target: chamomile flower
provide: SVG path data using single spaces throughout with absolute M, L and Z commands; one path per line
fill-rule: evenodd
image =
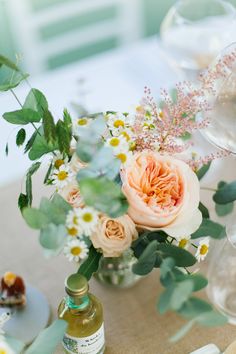
M 88 236 L 93 232 L 96 227 L 98 223 L 98 212 L 94 209 L 90 207 L 86 207 L 82 209 L 80 209 L 78 210 L 79 220 L 79 225 L 81 226 L 84 235 Z
M 4 337 L 0 337 L 0 354 L 16 354 L 16 353 L 8 344 L 5 340 Z
M 130 151 L 125 152 L 127 151 L 122 152 L 122 151 L 118 153 L 115 156 L 120 160 L 123 165 L 125 165 L 129 160 L 132 156 L 132 152 Z
M 197 257 L 198 262 L 203 261 L 206 257 L 209 251 L 209 244 L 210 240 L 209 237 L 206 237 L 200 241 L 198 247 L 197 251 L 195 255 L 196 259 Z
M 86 128 L 90 123 L 91 121 L 92 120 L 86 117 L 80 117 L 78 118 L 73 121 L 73 132 L 75 135 L 79 135 L 80 131 L 82 130 L 80 129 Z
M 70 262 L 73 261 L 78 262 L 83 260 L 87 257 L 88 253 L 88 248 L 85 242 L 77 239 L 73 239 L 66 244 L 64 248 L 64 254 L 68 259 Z
M 129 145 L 125 137 L 123 136 L 116 136 L 118 137 L 113 137 L 109 139 L 106 141 L 106 145 L 112 148 L 114 151 L 115 153 L 117 150 L 117 153 L 121 151 L 129 151 Z
M 62 154 L 58 152 L 58 154 L 57 152 L 55 156 L 54 154 L 52 161 L 52 165 L 55 169 L 59 169 L 60 167 L 60 166 L 64 165 L 68 162 L 68 158 L 67 156 L 63 156 L 63 154 Z
M 177 238 L 177 246 L 181 248 L 186 249 L 189 247 L 190 243 L 191 236 L 189 235 L 187 236 L 182 236 Z
M 69 228 L 76 227 L 74 228 L 79 228 L 79 208 L 74 208 L 74 209 L 69 211 L 66 218 L 66 226 Z
M 58 189 L 61 189 L 65 187 L 71 180 L 74 174 L 70 169 L 69 165 L 63 164 L 57 169 L 58 168 L 54 169 L 54 170 L 52 174 L 52 183 L 55 184 Z
M 133 122 L 133 119 L 131 115 L 124 113 L 110 113 L 106 115 L 105 116 L 105 117 L 107 121 L 107 125 L 113 136 L 118 136 L 125 130 L 131 127 Z

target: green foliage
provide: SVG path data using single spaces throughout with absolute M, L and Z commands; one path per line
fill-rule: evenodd
M 19 196 L 18 201 L 18 206 L 21 211 L 26 207 L 28 206 L 28 198 L 26 194 L 21 193 Z
M 63 225 L 65 224 L 66 216 L 69 210 L 71 210 L 71 206 L 59 195 L 55 194 L 51 201 L 46 198 L 42 198 L 40 204 L 40 209 L 30 208 L 25 208 L 23 211 L 23 216 L 25 220 L 29 226 L 35 229 L 41 229 L 45 228 L 48 224 Z
M 216 214 L 221 217 L 225 216 L 229 214 L 233 211 L 234 207 L 234 201 L 230 201 L 232 202 L 221 204 L 220 202 L 219 205 L 216 201 L 215 208 Z M 230 188 L 228 187 L 227 187 L 227 183 L 224 181 L 220 181 L 217 186 L 218 190 L 217 190 L 216 194 L 223 188 L 225 187 Z M 215 194 L 213 197 L 214 201 L 215 199 Z
M 211 165 L 211 162 L 209 162 L 209 163 L 202 166 L 196 173 L 199 180 L 201 180 L 205 175 L 208 171 Z
M 8 58 L 2 55 L 0 55 L 0 66 L 4 65 L 5 66 L 13 70 L 14 71 L 18 71 L 18 72 L 20 71 L 19 67 Z
M 34 130 L 34 132 L 26 144 L 24 151 L 24 153 L 28 152 L 31 148 L 35 140 L 38 133 L 37 129 L 35 132 Z
M 78 273 L 83 275 L 88 279 L 86 280 L 90 280 L 93 274 L 98 270 L 100 258 L 101 258 L 102 254 L 97 252 L 93 246 L 91 246 L 89 250 L 89 254 L 88 257 L 79 268 L 78 271 Z
M 57 150 L 58 146 L 57 143 L 48 143 L 43 135 L 36 134 L 28 155 L 31 161 L 32 160 L 36 160 L 43 156 L 43 155 L 53 151 L 56 150 Z
M 186 267 L 194 265 L 196 263 L 196 259 L 191 253 L 186 250 L 176 246 L 169 244 L 163 243 L 159 243 L 161 244 L 158 244 L 157 250 L 159 254 L 163 259 L 169 257 L 173 258 L 177 267 Z
M 141 275 L 145 275 L 151 272 L 154 267 L 156 259 L 156 254 L 158 242 L 156 240 L 152 240 L 154 241 L 150 242 L 141 255 L 138 260 L 137 263 L 134 264 L 132 269 L 135 274 Z
M 104 177 L 98 178 L 86 178 L 82 179 L 79 183 L 80 191 L 86 205 L 91 206 L 98 210 L 103 212 L 112 217 L 117 217 L 125 214 L 128 208 L 128 203 L 119 186 L 114 182 Z
M 40 162 L 36 162 L 31 166 L 27 172 L 26 179 L 26 194 L 28 202 L 28 205 L 31 205 L 32 203 L 32 176 L 39 168 L 41 164 Z
M 63 225 L 56 225 L 51 223 L 41 229 L 40 234 L 39 240 L 40 244 L 44 249 L 52 252 L 51 256 L 52 255 L 56 255 L 60 253 L 64 246 L 66 241 L 66 227 Z
M 195 317 L 202 313 L 208 312 L 212 310 L 212 306 L 207 302 L 201 299 L 194 297 L 190 297 L 183 305 L 178 311 L 179 314 L 187 319 L 190 319 Z
M 45 110 L 43 113 L 43 124 L 44 136 L 48 144 L 49 143 L 55 143 L 57 137 L 56 132 L 56 128 L 53 117 L 50 111 L 49 110 Z
M 200 202 L 199 205 L 199 210 L 201 211 L 203 218 L 208 219 L 210 218 L 210 215 L 208 210 L 205 205 L 202 205 L 204 204 Z
M 10 144 L 6 143 L 5 148 L 5 153 L 7 157 L 9 153 L 9 145 Z
M 38 89 L 32 88 L 26 98 L 23 107 L 25 109 L 30 109 L 34 111 L 39 113 L 40 117 L 42 117 L 44 113 L 44 112 L 48 110 L 48 103 L 45 96 Z
M 218 204 L 227 204 L 232 202 L 236 200 L 236 181 L 232 181 L 234 182 L 224 184 L 221 188 L 219 188 L 213 196 L 213 200 Z
M 226 234 L 225 227 L 209 219 L 203 219 L 201 224 L 198 230 L 194 233 L 191 236 L 192 239 L 195 239 L 206 236 L 209 236 L 213 238 L 218 239 L 224 238 Z
M 21 128 L 18 132 L 16 138 L 16 143 L 18 147 L 22 145 L 24 142 L 26 137 L 26 133 L 24 128 Z
M 19 85 L 23 80 L 27 79 L 29 75 L 28 74 L 24 74 L 14 71 L 13 70 L 13 74 L 11 71 L 9 74 L 9 76 L 4 82 L 0 83 L 0 92 L 3 91 L 7 91 L 11 90 Z
M 59 120 L 56 125 L 56 129 L 58 145 L 59 149 L 61 153 L 70 154 L 70 144 L 72 136 L 71 133 L 71 127 L 67 125 L 67 123 L 61 120 Z
M 63 320 L 55 320 L 49 327 L 42 331 L 30 346 L 25 352 L 25 354 L 51 354 L 55 352 L 56 347 L 62 340 L 67 328 L 67 322 Z
M 26 125 L 33 122 L 38 122 L 40 121 L 40 117 L 39 113 L 36 112 L 31 109 L 20 109 L 22 110 L 18 110 L 11 112 L 7 112 L 3 114 L 3 118 L 8 122 L 12 124 L 22 125 Z

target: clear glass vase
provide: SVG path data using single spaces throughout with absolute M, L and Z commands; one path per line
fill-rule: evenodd
M 236 223 L 227 227 L 227 238 L 217 242 L 213 251 L 208 273 L 208 281 L 209 281 L 207 290 L 208 296 L 212 303 L 217 307 L 219 311 L 226 315 L 228 318 L 229 322 L 236 325 Z
M 133 254 L 133 250 L 128 250 L 120 257 L 116 257 L 112 258 L 108 257 L 102 257 L 100 261 L 99 269 L 95 275 L 95 278 L 103 285 L 115 288 L 127 288 L 131 287 L 137 283 L 142 277 L 137 275 L 132 272 L 132 268 L 133 264 L 137 261 Z

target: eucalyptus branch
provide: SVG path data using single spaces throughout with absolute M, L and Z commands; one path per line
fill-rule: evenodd
M 202 187 L 199 189 L 213 192 L 216 192 L 217 190 L 218 189 L 207 187 Z

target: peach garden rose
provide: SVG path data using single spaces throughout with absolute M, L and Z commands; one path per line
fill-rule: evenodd
M 100 222 L 96 230 L 91 237 L 92 242 L 94 247 L 103 250 L 103 257 L 118 257 L 127 249 L 131 246 L 132 241 L 138 237 L 138 233 L 134 223 L 128 215 L 121 216 L 115 219 L 112 219 L 104 215 L 100 217 Z
M 65 187 L 60 191 L 59 189 L 58 193 L 74 208 L 77 208 L 82 206 L 84 205 L 80 192 L 78 184 L 76 180 L 75 180 L 71 182 Z
M 153 230 L 162 230 L 172 237 L 177 237 L 191 234 L 198 229 L 202 220 L 202 215 L 198 208 L 200 197 L 200 185 L 197 176 L 186 163 L 171 156 L 160 155 L 159 153 L 150 151 L 145 151 L 134 154 L 129 163 L 122 171 L 123 192 L 127 197 L 129 204 L 128 214 L 139 228 Z

